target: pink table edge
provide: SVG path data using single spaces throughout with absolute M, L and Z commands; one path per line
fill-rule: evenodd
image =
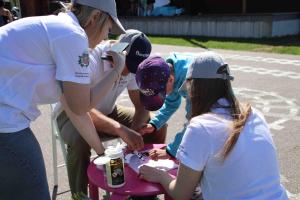
M 128 196 L 132 195 L 137 196 L 147 196 L 152 195 L 167 194 L 163 188 L 160 184 L 147 182 L 143 180 L 136 178 L 134 182 L 129 182 L 126 180 L 125 185 L 119 188 L 113 188 L 109 187 L 104 179 L 103 175 L 93 162 L 91 162 L 88 168 L 87 172 L 89 180 L 89 192 L 91 200 L 99 200 L 98 187 L 104 190 L 108 191 L 112 193 L 110 200 L 117 200 L 124 199 Z M 127 180 L 126 175 L 130 177 L 137 177 L 137 174 L 129 167 L 125 164 L 125 178 Z M 166 144 L 145 144 L 144 150 L 155 148 L 162 148 L 166 146 Z M 171 200 L 171 198 L 167 195 L 165 195 L 165 199 Z M 141 191 L 141 189 L 144 190 L 145 191 Z

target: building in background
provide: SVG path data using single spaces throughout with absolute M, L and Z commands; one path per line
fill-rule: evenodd
M 244 38 L 257 38 L 283 36 L 300 34 L 300 0 L 116 0 L 118 14 L 125 28 L 139 29 L 147 34 L 157 35 L 196 36 L 221 37 Z M 58 0 L 5 0 L 14 5 L 18 5 L 21 9 L 22 17 L 51 14 L 56 8 Z M 63 2 L 68 2 L 71 0 L 60 0 Z
M 300 34 L 300 0 L 155 0 L 153 12 L 150 14 L 144 10 L 148 7 L 144 0 L 126 0 L 137 6 L 133 15 L 131 11 L 129 17 L 126 13 L 121 11 L 126 6 L 122 6 L 118 8 L 118 13 L 121 14 L 121 21 L 125 28 L 131 28 L 140 30 L 149 35 L 184 36 L 200 36 L 230 38 L 266 38 Z M 119 7 L 125 0 L 116 0 Z
M 235 14 L 240 13 L 244 14 L 249 13 L 270 13 L 293 12 L 300 12 L 300 0 L 235 0 L 154 0 L 116 0 L 118 9 L 118 14 L 121 16 L 146 16 L 151 14 L 146 14 L 140 11 L 149 9 L 149 4 L 153 3 L 154 8 L 165 9 L 168 7 L 175 7 L 178 9 L 184 9 L 180 14 L 194 16 L 192 15 L 213 14 Z M 175 11 L 173 15 L 176 15 Z M 155 11 L 153 14 L 156 14 Z
M 175 7 L 183 10 L 179 14 L 194 16 L 192 15 L 213 14 L 231 14 L 244 13 L 242 14 L 251 13 L 270 13 L 293 12 L 300 12 L 300 0 L 231 0 L 154 0 L 116 0 L 118 8 L 118 14 L 121 16 L 127 16 L 132 15 L 136 16 L 141 15 L 141 9 L 151 9 L 159 7 L 167 7 L 165 6 Z M 22 16 L 29 16 L 42 15 L 49 14 L 50 7 L 52 3 L 59 0 L 6 0 L 13 5 L 21 8 Z M 68 2 L 71 0 L 60 0 L 63 2 Z M 150 14 L 142 14 L 145 15 L 152 15 Z

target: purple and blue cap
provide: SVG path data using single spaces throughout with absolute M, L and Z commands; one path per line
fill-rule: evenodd
M 140 101 L 144 106 L 146 110 L 153 111 L 160 109 L 164 103 L 166 96 L 166 88 L 167 84 L 170 74 L 170 70 L 169 66 L 164 59 L 158 56 L 149 57 L 142 62 L 138 67 L 136 74 L 136 81 L 139 88 L 140 94 Z
M 127 53 L 126 58 L 126 65 L 128 69 L 131 73 L 136 73 L 139 64 L 144 60 L 149 57 L 150 54 L 152 49 L 152 46 L 149 40 L 145 34 L 137 30 L 132 29 L 128 29 L 125 34 L 122 34 L 119 38 L 119 42 L 124 43 L 128 43 L 128 47 L 125 49 Z

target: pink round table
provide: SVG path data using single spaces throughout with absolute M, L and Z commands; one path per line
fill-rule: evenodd
M 107 185 L 106 179 L 104 175 L 103 170 L 97 168 L 95 164 L 91 162 L 88 168 L 87 172 L 89 180 L 89 192 L 91 200 L 99 200 L 98 188 L 111 192 L 110 200 L 123 200 L 130 196 L 149 196 L 154 195 L 165 194 L 165 199 L 171 199 L 166 193 L 162 186 L 160 184 L 147 182 L 147 181 L 139 179 L 137 173 L 133 170 L 125 163 L 125 185 L 119 188 L 112 188 Z M 145 146 L 145 150 L 155 148 L 161 148 L 165 146 L 165 144 L 150 144 Z M 175 171 L 171 171 L 172 174 L 176 173 Z

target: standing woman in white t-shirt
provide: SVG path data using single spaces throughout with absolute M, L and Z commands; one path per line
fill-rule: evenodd
M 233 78 L 230 74 L 228 65 L 224 61 L 221 56 L 213 52 L 204 52 L 199 55 L 191 65 L 188 70 L 185 83 L 183 84 L 182 89 L 186 89 L 190 96 L 192 108 L 192 117 L 184 135 L 176 156 L 180 163 L 176 179 L 164 171 L 146 166 L 141 167 L 140 172 L 140 177 L 152 182 L 157 182 L 163 185 L 168 194 L 175 199 L 185 200 L 191 198 L 196 187 L 200 183 L 203 199 L 208 200 L 240 200 L 244 199 L 267 200 L 284 200 L 288 199 L 284 188 L 280 183 L 280 175 L 276 156 L 276 152 L 268 126 L 262 114 L 248 104 L 241 104 L 236 98 L 232 89 L 230 82 Z
M 17 200 L 21 199 L 40 200 L 46 200 L 50 198 L 43 159 L 40 147 L 30 128 L 30 122 L 36 119 L 40 114 L 37 105 L 53 103 L 61 100 L 63 104 L 67 104 L 71 111 L 76 114 L 77 119 L 81 122 L 77 124 L 79 129 L 93 127 L 93 123 L 86 113 L 98 103 L 120 75 L 125 64 L 125 57 L 122 53 L 108 52 L 112 57 L 114 69 L 108 76 L 92 88 L 90 77 L 89 49 L 95 47 L 99 42 L 108 37 L 108 33 L 120 34 L 125 32 L 117 17 L 115 0 L 76 0 L 74 4 L 70 4 L 67 10 L 57 16 L 53 15 L 23 18 L 1 27 L 0 32 L 0 134 L 0 200 L 6 200 L 10 199 Z M 103 153 L 103 146 L 95 131 L 85 131 L 83 136 L 95 150 L 99 154 Z

